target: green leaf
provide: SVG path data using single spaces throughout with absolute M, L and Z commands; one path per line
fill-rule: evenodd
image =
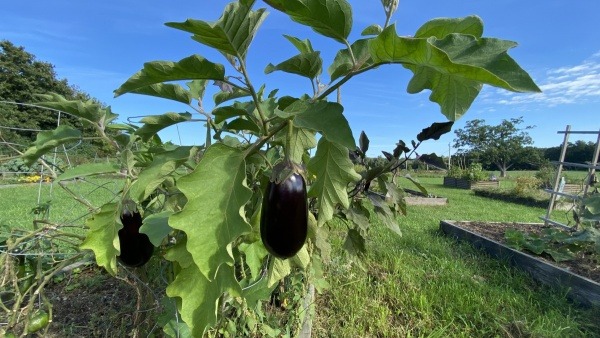
M 310 41 L 311 40 L 305 39 L 306 40 L 301 40 L 298 38 L 284 34 L 283 36 L 289 41 L 297 48 L 300 53 L 310 53 L 314 52 L 314 50 Z
M 86 225 L 89 229 L 83 242 L 79 247 L 83 250 L 88 249 L 93 251 L 98 265 L 105 268 L 110 275 L 116 275 L 117 267 L 116 257 L 120 252 L 119 246 L 118 231 L 121 227 L 117 222 L 119 212 L 117 203 L 107 203 L 102 206 L 99 211 L 86 221 Z
M 349 3 L 345 0 L 265 0 L 265 2 L 274 8 L 290 16 L 292 20 L 301 24 L 311 27 L 315 32 L 334 39 L 339 42 L 344 43 L 349 36 L 352 26 L 352 9 Z
M 364 69 L 373 65 L 373 61 L 371 57 L 369 46 L 369 41 L 373 39 L 363 39 L 355 41 L 351 46 L 352 55 L 347 48 L 339 51 L 336 55 L 333 62 L 328 69 L 328 72 L 332 81 L 351 73 L 363 71 Z M 354 60 L 352 57 L 353 54 Z
M 362 254 L 366 252 L 365 241 L 364 237 L 355 229 L 349 229 L 345 240 L 343 246 L 350 254 L 357 255 Z
M 143 118 L 139 121 L 145 124 L 137 130 L 136 130 L 135 134 L 139 135 L 145 143 L 149 140 L 161 130 L 175 124 L 183 122 L 189 121 L 192 117 L 190 113 L 177 113 L 171 112 L 160 115 L 148 116 Z
M 355 206 L 349 208 L 342 211 L 347 219 L 356 225 L 358 229 L 362 230 L 365 234 L 367 232 L 370 226 L 369 213 L 364 207 L 353 207 Z
M 317 146 L 316 135 L 314 131 L 305 129 L 299 128 L 292 126 L 290 138 L 290 145 L 288 148 L 290 152 L 288 155 L 291 160 L 296 163 L 302 163 L 302 157 L 306 152 L 308 150 L 313 148 Z M 287 131 L 287 127 L 277 134 L 276 141 L 282 144 L 285 144 L 288 130 Z
M 120 166 L 116 164 L 110 163 L 86 163 L 88 164 L 83 164 L 70 168 L 66 170 L 60 175 L 57 178 L 58 181 L 64 181 L 73 179 L 101 174 L 116 173 L 120 171 Z
M 380 25 L 376 24 L 372 24 L 364 29 L 361 33 L 361 36 L 365 36 L 376 35 L 380 34 L 383 30 L 383 29 Z
M 194 80 L 186 83 L 189 89 L 188 92 L 193 99 L 197 99 L 201 104 L 202 99 L 203 99 L 208 81 L 204 79 L 205 80 Z
M 140 172 L 136 181 L 134 181 L 130 188 L 130 195 L 133 200 L 138 203 L 147 199 L 155 190 L 159 186 L 180 166 L 188 160 L 190 152 L 194 151 L 194 147 L 186 146 L 180 146 L 172 150 L 157 154 L 155 154 L 151 163 Z
M 176 301 L 166 296 L 161 300 L 161 312 L 157 319 L 157 324 L 163 328 L 163 332 L 166 337 L 173 338 L 192 338 L 191 334 L 190 329 L 185 322 L 182 321 L 179 317 Z
M 394 212 L 393 212 L 385 201 L 384 198 L 377 194 L 368 191 L 367 196 L 373 205 L 375 213 L 382 222 L 387 227 L 391 230 L 398 235 L 402 235 L 400 228 L 396 221 Z
M 171 211 L 164 211 L 159 213 L 150 215 L 144 218 L 143 223 L 139 230 L 139 232 L 147 235 L 151 243 L 156 247 L 160 247 L 163 241 L 173 229 L 168 225 L 168 218 L 174 213 Z
M 249 286 L 243 288 L 243 296 L 248 304 L 248 308 L 255 308 L 259 301 L 269 299 L 276 285 L 274 284 L 269 287 L 267 278 L 263 276 L 260 280 L 254 283 Z
M 260 128 L 253 121 L 243 118 L 239 118 L 227 123 L 227 129 L 229 130 L 240 131 L 249 131 L 258 134 L 260 133 Z
M 219 105 L 224 102 L 234 99 L 244 97 L 250 96 L 251 95 L 249 91 L 242 90 L 237 88 L 234 88 L 232 92 L 230 92 L 222 91 L 215 94 L 214 94 L 213 98 L 215 105 Z
M 64 144 L 81 140 L 82 135 L 80 131 L 68 125 L 62 125 L 51 131 L 45 131 L 39 132 L 34 143 L 23 153 L 22 158 L 26 165 L 30 166 L 42 156 L 57 147 Z
M 268 279 L 267 287 L 271 288 L 278 282 L 282 279 L 291 273 L 291 268 L 289 260 L 283 260 L 273 257 L 274 261 L 271 268 L 269 272 Z
M 438 18 L 428 21 L 418 29 L 414 36 L 416 38 L 425 38 L 434 37 L 441 39 L 448 35 L 448 34 L 457 33 L 472 35 L 478 38 L 482 37 L 483 31 L 483 21 L 477 16 L 469 16 L 462 18 Z
M 199 20 L 189 19 L 181 23 L 171 22 L 166 24 L 167 26 L 183 30 L 194 34 L 193 39 L 201 43 L 242 60 L 245 60 L 247 52 L 256 32 L 267 15 L 264 8 L 256 11 L 251 11 L 251 4 L 246 4 L 239 2 L 233 2 L 227 5 L 222 15 L 217 21 L 212 24 L 204 21 Z
M 331 219 L 332 219 L 336 205 L 340 205 L 345 208 L 349 208 L 349 202 L 347 190 L 348 184 L 359 180 L 361 176 L 355 172 L 354 167 L 349 158 L 349 154 L 348 149 L 338 144 L 329 141 L 325 138 L 321 138 L 318 143 L 316 154 L 309 162 L 307 167 L 310 173 L 316 175 L 316 180 L 312 185 L 308 194 L 309 196 L 318 198 L 317 207 L 319 211 L 318 226 L 321 226 Z
M 219 107 L 213 110 L 212 113 L 215 117 L 215 123 L 220 123 L 232 117 L 239 116 L 243 116 L 248 114 L 248 111 L 236 103 L 232 106 Z
M 172 228 L 184 231 L 188 236 L 187 248 L 192 255 L 195 263 L 206 278 L 212 279 L 219 268 L 223 263 L 233 264 L 233 259 L 227 246 L 239 236 L 252 230 L 250 226 L 245 219 L 241 210 L 251 197 L 251 191 L 245 184 L 246 177 L 244 155 L 241 151 L 219 144 L 214 144 L 208 148 L 193 172 L 179 179 L 178 186 L 188 200 L 183 210 L 170 218 L 169 224 Z
M 92 100 L 85 101 L 77 100 L 67 100 L 61 95 L 54 93 L 48 94 L 39 94 L 35 96 L 42 100 L 41 102 L 36 102 L 36 105 L 58 110 L 72 115 L 78 117 L 91 123 L 101 123 L 105 125 L 117 118 L 117 114 L 112 113 L 109 107 L 103 108 L 102 105 Z
M 246 259 L 245 260 L 251 272 L 252 278 L 258 278 L 261 274 L 261 270 L 263 263 L 264 258 L 268 255 L 268 252 L 260 240 L 249 244 L 247 243 L 241 243 L 239 246 L 239 250 L 244 253 Z
M 178 62 L 164 61 L 155 61 L 145 63 L 143 69 L 132 76 L 115 91 L 115 97 L 155 84 L 169 81 L 210 79 L 223 81 L 225 72 L 223 65 L 210 62 L 201 56 L 197 55 L 193 55 L 183 59 Z
M 370 43 L 371 54 L 375 64 L 398 63 L 413 71 L 414 75 L 408 86 L 408 93 L 417 93 L 425 89 L 431 89 L 430 100 L 439 104 L 444 115 L 451 120 L 456 120 L 466 112 L 478 94 L 483 84 L 486 84 L 517 92 L 540 92 L 538 88 L 526 72 L 521 69 L 507 54 L 507 50 L 515 46 L 514 42 L 488 38 L 478 38 L 472 35 L 458 34 L 450 34 L 442 39 L 430 38 L 417 38 L 399 37 L 395 32 L 395 28 L 392 24 Z
M 172 298 L 177 297 L 181 300 L 178 307 L 182 318 L 191 329 L 193 337 L 202 337 L 207 329 L 215 325 L 217 319 L 218 301 L 222 294 L 227 292 L 234 296 L 241 294 L 241 290 L 237 282 L 234 277 L 233 268 L 226 264 L 220 266 L 213 280 L 209 281 L 194 264 L 180 270 L 175 279 L 166 289 L 167 295 Z
M 131 91 L 131 93 L 139 94 L 157 97 L 172 100 L 186 104 L 190 104 L 192 99 L 191 93 L 178 84 L 164 83 L 157 83 Z
M 276 66 L 270 63 L 265 67 L 265 73 L 269 74 L 275 71 L 281 71 L 299 75 L 311 79 L 315 78 L 322 72 L 322 60 L 320 56 L 320 52 L 312 52 L 310 53 L 302 53 L 292 57 L 289 59 L 280 63 Z
M 344 146 L 353 150 L 357 147 L 349 125 L 343 114 L 343 106 L 334 102 L 320 101 L 314 102 L 306 100 L 297 100 L 284 109 L 283 114 L 276 112 L 281 116 L 294 116 L 293 125 L 298 128 L 303 128 L 320 132 L 330 141 Z

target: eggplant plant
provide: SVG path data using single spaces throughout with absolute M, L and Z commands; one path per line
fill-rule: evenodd
M 390 20 L 399 1 L 383 0 L 384 24 L 355 28 L 350 0 L 241 0 L 228 3 L 218 20 L 190 19 L 165 25 L 188 34 L 203 47 L 221 52 L 223 60 L 210 60 L 198 53 L 173 61 L 149 61 L 116 90 L 114 95 L 137 94 L 172 100 L 195 112 L 167 113 L 143 118 L 140 125 L 117 123 L 117 113 L 92 102 L 70 101 L 52 93 L 44 96 L 38 104 L 77 116 L 113 147 L 120 163 L 118 168 L 85 164 L 58 174 L 56 179 L 88 176 L 117 171 L 125 173 L 120 199 L 97 207 L 94 214 L 87 222 L 88 230 L 80 248 L 95 254 L 95 262 L 113 276 L 118 271 L 118 257 L 123 254 L 120 232 L 125 201 L 134 201 L 144 222 L 139 231 L 147 235 L 159 260 L 172 266 L 165 296 L 176 301 L 176 311 L 160 318 L 166 335 L 218 335 L 227 330 L 239 330 L 238 334 L 261 329 L 254 323 L 228 325 L 234 313 L 256 313 L 283 279 L 293 273 L 318 288 L 323 287 L 322 264 L 330 260 L 331 245 L 327 239 L 328 230 L 336 219 L 347 228 L 345 247 L 351 255 L 360 256 L 373 218 L 378 218 L 394 233 L 402 233 L 396 217 L 406 212 L 402 189 L 391 180 L 391 174 L 425 141 L 435 139 L 450 131 L 454 120 L 464 115 L 485 84 L 515 92 L 539 92 L 531 78 L 507 53 L 516 43 L 483 36 L 483 22 L 478 16 L 432 19 L 410 36 L 399 35 Z M 362 132 L 358 146 L 338 96 L 340 87 L 358 75 L 385 65 L 401 66 L 414 74 L 406 90 L 412 94 L 427 90 L 447 121 L 426 126 L 409 142 L 400 141 L 386 154 L 386 162 L 368 166 L 355 166 L 364 162 L 370 139 Z M 310 85 L 302 96 L 289 95 L 267 85 L 252 83 L 247 60 L 250 53 L 261 53 L 250 46 L 267 16 L 268 9 L 286 14 L 293 23 L 310 27 L 314 33 L 311 38 L 284 35 L 279 43 L 291 43 L 298 52 L 287 59 L 264 64 L 264 73 L 283 72 L 303 79 Z M 81 138 L 81 131 L 67 125 L 41 134 L 22 157 L 30 165 L 55 147 Z M 164 128 L 202 118 L 207 136 L 204 145 L 180 146 L 162 142 L 158 134 Z M 340 48 L 328 68 L 310 39 L 323 39 Z M 214 110 L 203 109 L 208 84 L 217 84 L 220 90 L 213 95 Z M 349 40 L 352 29 L 362 29 L 361 39 Z M 111 129 L 121 130 L 116 137 L 106 131 Z M 244 311 L 226 311 L 236 307 L 244 307 Z

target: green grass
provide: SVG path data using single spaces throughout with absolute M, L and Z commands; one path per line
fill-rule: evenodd
M 38 206 L 38 199 L 42 204 L 50 201 L 49 220 L 58 223 L 77 224 L 83 222 L 89 213 L 85 205 L 76 201 L 63 189 L 55 183 L 51 184 L 31 184 L 0 187 L 0 200 L 2 200 L 2 208 L 0 212 L 0 224 L 27 229 L 31 227 L 36 215 L 30 211 Z M 90 179 L 92 180 L 66 184 L 68 188 L 80 197 L 90 202 L 97 207 L 111 200 L 122 186 L 121 181 L 109 179 Z
M 380 224 L 374 224 L 367 245 L 368 252 L 364 260 L 365 272 L 345 258 L 340 248 L 343 242 L 341 227 L 332 232 L 338 234 L 336 260 L 327 265 L 327 273 L 331 288 L 319 295 L 314 329 L 317 337 L 564 337 L 592 337 L 600 334 L 597 318 L 600 311 L 584 311 L 573 308 L 565 299 L 565 290 L 552 290 L 533 281 L 526 275 L 499 261 L 491 259 L 466 244 L 458 243 L 441 235 L 438 230 L 440 219 L 463 220 L 539 222 L 538 218 L 545 210 L 475 196 L 471 191 L 443 187 L 441 178 L 422 178 L 421 181 L 433 194 L 449 198 L 449 205 L 442 207 L 409 207 L 408 216 L 399 218 L 403 236 L 397 236 Z

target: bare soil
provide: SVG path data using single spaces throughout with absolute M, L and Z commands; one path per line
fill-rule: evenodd
M 467 222 L 453 222 L 457 225 L 488 238 L 505 245 L 507 245 L 504 234 L 509 229 L 513 229 L 529 233 L 540 234 L 543 229 L 547 227 L 542 224 L 530 223 L 514 223 L 492 222 L 482 222 L 471 221 Z M 528 251 L 525 252 L 544 260 L 550 264 L 563 268 L 576 274 L 585 277 L 594 281 L 600 284 L 600 257 L 592 253 L 583 250 L 578 253 L 574 259 L 560 262 L 556 262 L 548 255 L 544 254 L 540 256 Z

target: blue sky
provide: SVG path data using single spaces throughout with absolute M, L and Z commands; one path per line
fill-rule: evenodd
M 536 125 L 529 133 L 538 147 L 558 146 L 563 138 L 556 133 L 570 123 L 573 130 L 600 130 L 600 41 L 597 22 L 600 11 L 600 0 L 567 1 L 561 0 L 533 1 L 501 0 L 490 1 L 434 0 L 429 1 L 401 0 L 394 19 L 399 35 L 411 35 L 427 20 L 438 17 L 460 17 L 475 14 L 484 19 L 484 36 L 516 41 L 520 45 L 510 51 L 510 55 L 531 75 L 542 90 L 543 94 L 516 94 L 486 86 L 467 114 L 456 122 L 454 129 L 462 128 L 469 119 L 483 119 L 489 124 L 498 124 L 504 119 L 523 116 L 526 125 Z M 141 68 L 144 62 L 158 60 L 176 61 L 193 54 L 200 54 L 215 62 L 226 63 L 222 56 L 193 41 L 187 33 L 163 26 L 168 21 L 181 22 L 188 18 L 217 20 L 228 1 L 223 0 L 123 1 L 6 1 L 0 12 L 0 37 L 21 46 L 41 60 L 54 64 L 58 75 L 112 107 L 122 117 L 190 111 L 189 107 L 175 102 L 130 94 L 113 99 L 113 90 Z M 391 150 L 399 139 L 409 142 L 423 128 L 434 122 L 446 121 L 437 105 L 428 101 L 429 92 L 412 95 L 406 93 L 406 86 L 412 74 L 399 66 L 387 66 L 354 78 L 342 87 L 342 103 L 356 139 L 363 129 L 371 140 L 370 156 L 378 156 L 381 150 Z M 320 50 L 326 67 L 332 61 L 336 51 L 343 46 L 290 21 L 280 13 L 270 9 L 270 13 L 252 45 L 248 57 L 251 79 L 258 86 L 267 82 L 267 91 L 280 87 L 280 95 L 300 95 L 311 90 L 309 82 L 302 78 L 280 72 L 264 75 L 264 68 L 269 62 L 278 63 L 295 54 L 295 49 L 282 37 L 283 33 L 302 38 L 310 38 L 316 50 Z M 355 40 L 363 28 L 373 23 L 383 24 L 385 18 L 379 0 L 351 0 L 354 10 L 354 24 L 351 37 Z M 200 144 L 205 141 L 202 124 L 190 123 L 161 133 L 163 139 L 185 144 Z M 449 133 L 437 141 L 429 141 L 421 146 L 420 153 L 434 152 L 446 155 L 455 133 Z M 210 89 L 204 101 L 205 108 L 210 110 L 215 87 Z M 596 138 L 571 137 L 590 141 Z M 266 7 L 263 2 L 257 1 L 258 7 Z

